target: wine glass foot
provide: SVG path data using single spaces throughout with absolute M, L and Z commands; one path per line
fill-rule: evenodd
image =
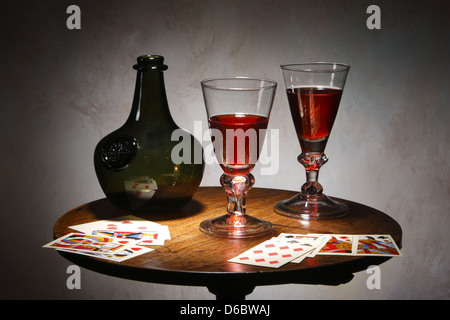
M 228 214 L 215 218 L 204 220 L 200 225 L 200 231 L 206 234 L 218 237 L 237 239 L 258 237 L 270 234 L 273 230 L 273 225 L 268 221 L 247 215 L 241 216 L 234 216 Z
M 334 200 L 323 194 L 315 201 L 308 199 L 300 194 L 298 194 L 290 199 L 277 202 L 274 206 L 274 212 L 281 215 L 298 219 L 309 220 L 320 220 L 340 218 L 348 214 L 349 210 L 348 206 L 345 204 Z

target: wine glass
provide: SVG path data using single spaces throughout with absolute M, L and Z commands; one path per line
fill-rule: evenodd
M 256 218 L 246 214 L 246 197 L 255 180 L 251 172 L 257 161 L 263 144 L 277 85 L 275 81 L 263 79 L 237 77 L 233 78 L 225 78 L 205 79 L 201 83 L 215 155 L 224 173 L 220 179 L 220 183 L 225 189 L 228 201 L 227 214 L 201 222 L 200 229 L 204 233 L 220 237 L 231 238 L 245 238 L 261 236 L 272 232 L 273 228 L 272 224 L 268 221 Z
M 350 66 L 340 63 L 331 63 L 319 62 L 315 63 L 281 65 L 283 77 L 285 84 L 289 106 L 302 152 L 297 159 L 306 169 L 306 182 L 301 188 L 301 192 L 290 199 L 277 202 L 274 206 L 274 211 L 282 215 L 307 220 L 312 219 L 316 220 L 342 217 L 348 213 L 348 207 L 344 204 L 331 199 L 323 193 L 323 189 L 318 180 L 319 171 L 322 165 L 329 161 L 324 151 L 337 114 L 346 79 Z

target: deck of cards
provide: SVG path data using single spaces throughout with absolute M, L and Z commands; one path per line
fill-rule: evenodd
M 299 263 L 309 257 L 313 257 L 317 255 L 339 255 L 362 256 L 390 256 L 388 257 L 402 256 L 399 249 L 390 235 L 347 235 L 325 234 L 295 234 L 281 233 L 279 236 L 263 242 L 228 261 L 231 262 L 259 266 L 274 268 L 278 268 L 288 263 Z
M 80 254 L 118 262 L 124 261 L 142 254 L 155 250 L 145 246 L 150 245 L 164 245 L 165 240 L 171 240 L 168 227 L 157 223 L 132 216 L 123 216 L 116 219 L 95 221 L 90 223 L 70 226 L 76 232 L 65 235 L 43 246 L 43 247 L 52 249 Z

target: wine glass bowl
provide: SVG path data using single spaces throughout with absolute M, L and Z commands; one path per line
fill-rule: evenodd
M 219 217 L 205 220 L 200 225 L 200 231 L 210 235 L 228 238 L 247 238 L 265 235 L 272 232 L 274 226 L 269 222 L 246 214 L 246 197 L 255 180 L 254 176 L 250 173 L 256 164 L 264 141 L 277 85 L 276 81 L 262 79 L 235 77 L 237 78 L 224 78 L 206 79 L 201 82 L 211 136 L 215 155 L 224 173 L 219 180 L 225 190 L 228 202 L 227 213 Z
M 329 219 L 341 217 L 348 213 L 348 207 L 344 204 L 331 199 L 323 193 L 323 188 L 318 181 L 319 169 L 329 160 L 324 152 L 338 111 L 349 68 L 347 64 L 337 63 L 316 62 L 318 63 L 294 64 L 282 65 L 281 67 L 291 114 L 302 151 L 297 160 L 305 167 L 307 181 L 301 188 L 301 192 L 290 199 L 277 202 L 274 206 L 274 211 L 280 215 L 309 220 Z

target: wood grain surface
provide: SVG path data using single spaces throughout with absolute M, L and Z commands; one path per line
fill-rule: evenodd
M 165 246 L 153 246 L 154 251 L 119 263 L 68 253 L 60 252 L 64 257 L 81 266 L 108 275 L 141 281 L 171 284 L 205 286 L 209 288 L 237 286 L 237 282 L 241 282 L 240 286 L 249 286 L 288 283 L 318 283 L 334 285 L 350 281 L 352 277 L 351 273 L 362 270 L 369 265 L 385 262 L 388 258 L 325 256 L 318 256 L 306 259 L 300 264 L 289 263 L 277 269 L 232 263 L 226 261 L 263 241 L 284 232 L 289 233 L 381 234 L 390 234 L 400 247 L 402 232 L 400 225 L 385 213 L 361 204 L 341 199 L 336 199 L 347 204 L 350 210 L 347 216 L 333 220 L 306 221 L 281 216 L 273 212 L 273 206 L 277 201 L 293 197 L 298 192 L 263 188 L 254 188 L 250 190 L 247 203 L 247 213 L 256 217 L 268 220 L 274 225 L 273 234 L 253 239 L 225 239 L 204 234 L 199 229 L 200 222 L 208 218 L 219 216 L 226 212 L 226 198 L 224 190 L 220 187 L 200 187 L 192 200 L 178 212 L 138 216 L 164 225 L 168 225 L 172 239 L 165 242 Z M 101 199 L 77 207 L 63 215 L 54 225 L 54 237 L 57 238 L 74 231 L 69 226 L 130 214 L 114 208 L 107 199 Z

